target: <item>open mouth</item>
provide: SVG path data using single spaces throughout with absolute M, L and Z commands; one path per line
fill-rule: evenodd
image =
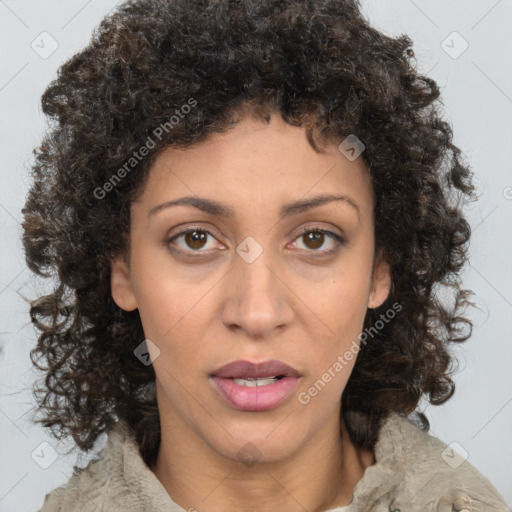
M 232 378 L 233 382 L 239 385 L 250 387 L 259 387 L 268 385 L 272 384 L 285 377 L 284 375 L 274 376 L 276 377 L 252 378 L 248 378 L 244 379 L 240 378 Z
M 210 379 L 215 389 L 223 400 L 228 405 L 242 411 L 264 411 L 276 408 L 285 401 L 302 377 L 294 368 L 279 360 L 270 360 L 260 363 L 253 363 L 249 361 L 240 360 L 228 364 L 218 369 L 210 375 Z

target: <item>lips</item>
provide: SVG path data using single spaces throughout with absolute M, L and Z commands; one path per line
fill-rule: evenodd
M 226 365 L 213 372 L 212 376 L 215 377 L 230 379 L 239 378 L 254 378 L 277 377 L 300 377 L 298 371 L 280 360 L 270 360 L 260 363 L 251 363 L 250 361 L 240 360 Z
M 275 360 L 270 360 L 262 363 L 252 363 L 248 361 L 237 361 L 221 367 L 210 376 L 212 384 L 225 403 L 241 411 L 261 412 L 278 407 L 291 393 L 298 383 L 301 377 L 298 371 L 281 361 Z M 251 379 L 251 386 L 247 385 L 247 379 Z M 252 382 L 256 379 L 262 379 L 257 382 Z M 276 376 L 278 379 L 269 379 Z

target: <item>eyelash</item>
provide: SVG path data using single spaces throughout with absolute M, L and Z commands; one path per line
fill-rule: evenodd
M 329 250 L 314 250 L 312 249 L 306 252 L 317 253 L 321 255 L 328 255 L 336 253 L 340 247 L 346 244 L 346 240 L 342 237 L 334 232 L 317 227 L 304 228 L 294 239 L 295 240 L 308 233 L 320 233 L 325 235 L 337 242 L 337 246 Z M 187 228 L 167 239 L 165 243 L 168 247 L 173 241 L 182 236 L 196 231 L 205 233 L 215 238 L 215 236 L 209 231 L 199 226 Z M 193 250 L 182 251 L 181 249 L 172 249 L 177 252 L 186 252 L 192 257 L 196 257 L 200 255 L 209 254 L 209 251 Z M 197 255 L 191 256 L 191 253 L 196 253 Z

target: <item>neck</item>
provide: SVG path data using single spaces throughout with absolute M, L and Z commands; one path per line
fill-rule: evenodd
M 362 477 L 366 468 L 375 462 L 373 452 L 359 449 L 352 444 L 338 411 L 317 435 L 286 459 L 275 462 L 257 462 L 251 465 L 222 457 L 193 432 L 186 430 L 175 424 L 175 419 L 168 415 L 161 416 L 162 438 L 155 466 L 151 468 L 175 503 L 185 510 L 193 512 L 223 512 L 227 510 L 272 512 L 276 510 L 321 512 L 331 508 L 344 506 L 350 503 L 355 485 Z

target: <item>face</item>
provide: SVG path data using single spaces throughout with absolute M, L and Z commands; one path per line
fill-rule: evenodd
M 311 440 L 322 435 L 328 425 L 339 424 L 340 398 L 356 360 L 340 357 L 357 346 L 367 308 L 379 306 L 387 297 L 390 288 L 389 267 L 377 257 L 373 274 L 374 253 L 373 184 L 361 156 L 350 162 L 332 142 L 325 154 L 316 153 L 306 139 L 305 129 L 288 125 L 274 114 L 268 124 L 247 117 L 226 134 L 216 134 L 189 150 L 170 148 L 156 158 L 141 196 L 132 204 L 129 260 L 113 260 L 111 278 L 112 296 L 118 306 L 128 311 L 138 308 L 153 362 L 161 420 L 170 429 L 228 459 L 237 460 L 241 447 L 256 444 L 261 458 L 270 462 L 287 458 Z M 248 387 L 227 377 L 220 383 L 217 372 L 223 366 L 240 360 L 258 363 L 277 359 L 295 370 L 298 374 L 261 387 Z

